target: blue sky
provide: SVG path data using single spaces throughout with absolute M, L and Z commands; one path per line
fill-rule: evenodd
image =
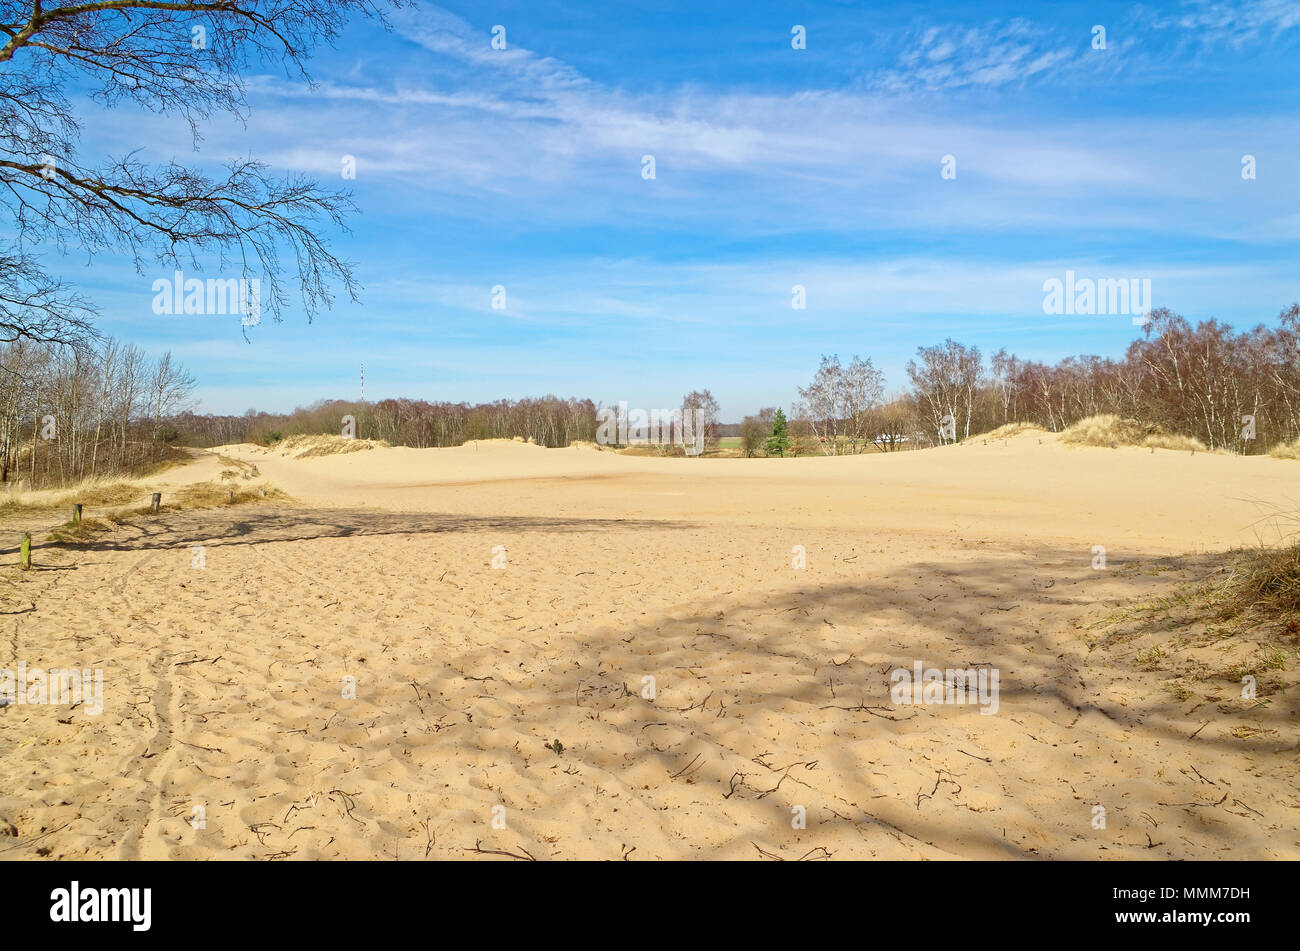
M 573 2 L 510 2 L 443 3 L 394 16 L 391 33 L 363 20 L 310 63 L 315 89 L 266 65 L 250 78 L 248 119 L 212 122 L 197 155 L 182 122 L 126 110 L 88 112 L 82 159 L 141 148 L 146 157 L 204 163 L 249 155 L 353 192 L 361 212 L 332 247 L 355 263 L 363 297 L 308 320 L 297 308 L 242 335 L 237 318 L 154 316 L 152 281 L 171 269 L 72 255 L 48 263 L 101 302 L 103 330 L 158 352 L 171 349 L 198 377 L 202 410 L 288 409 L 322 398 L 355 398 L 363 360 L 368 399 L 399 396 L 476 401 L 552 393 L 648 407 L 674 405 L 687 389 L 710 387 L 728 421 L 767 405 L 790 405 L 824 353 L 871 356 L 897 390 L 915 347 L 948 337 L 1041 360 L 1077 353 L 1120 354 L 1138 331 L 1127 316 L 1045 316 L 1043 282 L 1054 277 L 1150 278 L 1155 305 L 1243 326 L 1269 320 L 1300 296 L 1300 69 L 1300 2 L 1115 3 Z M 356 180 L 341 180 L 342 156 L 356 156 Z M 807 288 L 807 309 L 791 309 L 793 285 Z M 806 27 L 806 50 L 791 49 L 793 26 Z M 1242 179 L 1242 156 L 1254 155 L 1258 177 Z M 493 286 L 506 287 L 506 310 L 491 308 Z M 505 26 L 507 50 L 490 47 L 495 25 Z M 1094 25 L 1106 27 L 1106 49 L 1092 49 Z M 943 155 L 955 157 L 956 178 L 941 177 Z M 642 178 L 645 154 L 654 155 L 656 178 Z

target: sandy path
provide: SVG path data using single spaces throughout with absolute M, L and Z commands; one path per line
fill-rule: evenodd
M 1300 858 L 1296 693 L 1291 672 L 1273 673 L 1271 703 L 1252 708 L 1231 681 L 1197 681 L 1183 700 L 1167 689 L 1172 670 L 1134 662 L 1152 636 L 1100 646 L 1092 623 L 1115 607 L 1164 592 L 1200 571 L 1196 558 L 1135 572 L 1135 561 L 1250 542 L 1260 506 L 1286 505 L 1300 468 L 1274 460 L 1065 448 L 1030 437 L 881 459 L 669 460 L 496 443 L 445 451 L 383 450 L 302 460 L 239 449 L 300 504 L 228 508 L 137 519 L 84 551 L 40 549 L 41 572 L 7 576 L 0 653 L 35 664 L 103 666 L 106 710 L 97 718 L 61 707 L 21 706 L 0 713 L 0 815 L 18 834 L 0 841 L 0 857 L 253 857 L 478 857 L 478 847 L 540 858 L 761 857 Z M 973 706 L 893 706 L 888 672 L 919 660 L 931 667 L 996 667 L 1002 674 L 998 713 L 985 717 Z M 1204 649 L 1166 634 L 1172 661 Z M 1109 570 L 1092 570 L 1092 545 L 1107 546 Z M 807 569 L 791 570 L 794 545 L 806 548 Z M 356 677 L 356 699 L 341 696 L 346 676 Z M 207 813 L 204 829 L 189 824 L 196 805 Z M 642 697 L 643 677 L 655 677 L 654 700 Z M 806 828 L 791 827 L 796 806 L 806 811 Z M 1106 828 L 1094 828 L 1095 806 L 1106 809 Z

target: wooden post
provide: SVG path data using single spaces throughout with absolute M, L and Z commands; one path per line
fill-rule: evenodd
M 82 503 L 76 503 L 73 507 L 73 513 L 72 520 L 73 524 L 80 523 L 82 518 Z
M 24 570 L 30 569 L 31 565 L 31 538 L 30 533 L 24 533 L 20 548 L 20 567 Z
M 228 504 L 233 504 L 234 500 L 234 494 L 232 489 L 228 493 Z
M 159 510 L 161 501 L 161 492 L 152 493 L 151 504 L 151 513 L 157 514 Z

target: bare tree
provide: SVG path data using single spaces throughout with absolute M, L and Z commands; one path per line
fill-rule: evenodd
M 917 348 L 920 362 L 908 361 L 907 372 L 910 380 L 940 441 L 947 441 L 949 431 L 944 424 L 946 419 L 952 419 L 952 439 L 969 437 L 976 393 L 981 384 L 981 357 L 978 349 L 948 339 L 941 345 Z
M 800 401 L 793 409 L 794 415 L 807 424 L 824 454 L 838 455 L 844 401 L 845 375 L 837 355 L 827 356 L 823 355 L 818 370 L 808 387 L 798 387 Z
M 155 365 L 150 383 L 151 403 L 155 439 L 159 435 L 164 419 L 179 412 L 193 392 L 196 382 L 192 375 L 172 359 L 172 354 L 168 350 Z
M 1023 363 L 1003 348 L 993 354 L 990 361 L 991 369 L 991 382 L 996 396 L 999 413 L 999 424 L 1005 424 L 1018 420 L 1019 406 L 1019 394 L 1017 380 Z
M 843 386 L 841 392 L 841 412 L 845 420 L 847 434 L 852 452 L 856 453 L 870 445 L 877 433 L 871 432 L 874 411 L 880 406 L 884 392 L 884 374 L 874 367 L 870 358 L 862 359 L 855 355 L 853 361 L 843 373 Z
M 691 391 L 683 397 L 682 408 L 684 425 L 694 426 L 694 414 L 689 424 L 684 423 L 688 413 L 700 412 L 703 423 L 703 445 L 705 450 L 716 447 L 717 441 L 717 419 L 719 407 L 711 392 L 707 389 Z
M 910 445 L 916 449 L 914 426 L 916 414 L 914 401 L 909 394 L 901 394 L 886 400 L 870 414 L 870 422 L 873 444 L 882 452 L 898 451 Z
M 275 320 L 286 303 L 284 258 L 292 259 L 301 303 L 310 320 L 319 307 L 331 305 L 336 283 L 355 299 L 357 288 L 350 265 L 332 253 L 316 230 L 323 222 L 341 226 L 352 205 L 347 194 L 328 192 L 304 176 L 275 177 L 256 160 L 237 160 L 216 176 L 177 163 L 147 164 L 134 153 L 92 164 L 78 155 L 80 124 L 67 90 L 74 89 L 109 108 L 128 105 L 185 119 L 198 146 L 201 122 L 218 112 L 246 114 L 242 70 L 252 61 L 277 63 L 307 79 L 304 63 L 314 45 L 333 42 L 353 13 L 384 17 L 375 0 L 97 0 L 54 2 L 0 0 L 0 191 L 12 220 L 13 249 L 0 254 L 0 338 L 85 344 L 93 314 L 87 302 L 67 292 L 61 282 L 43 272 L 26 248 L 126 252 L 141 271 L 148 258 L 177 266 L 183 257 L 199 268 L 201 254 L 265 285 L 260 301 Z

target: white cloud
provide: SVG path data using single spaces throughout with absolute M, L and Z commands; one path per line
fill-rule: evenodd
M 1151 24 L 1159 29 L 1174 29 L 1186 32 L 1206 46 L 1225 45 L 1238 48 L 1257 41 L 1274 38 L 1289 30 L 1300 28 L 1300 3 L 1295 0 L 1245 0 L 1241 2 L 1221 2 L 1217 0 L 1191 0 L 1182 12 L 1170 14 L 1159 11 L 1147 11 Z
M 904 40 L 906 50 L 900 55 L 896 66 L 869 78 L 869 87 L 893 93 L 917 90 L 935 90 L 968 87 L 992 87 L 1024 82 L 1041 74 L 1057 71 L 1078 60 L 1088 48 L 1087 37 L 1080 37 L 1069 43 L 1021 19 L 1003 23 L 992 23 L 982 27 L 934 26 L 926 28 L 911 42 Z

